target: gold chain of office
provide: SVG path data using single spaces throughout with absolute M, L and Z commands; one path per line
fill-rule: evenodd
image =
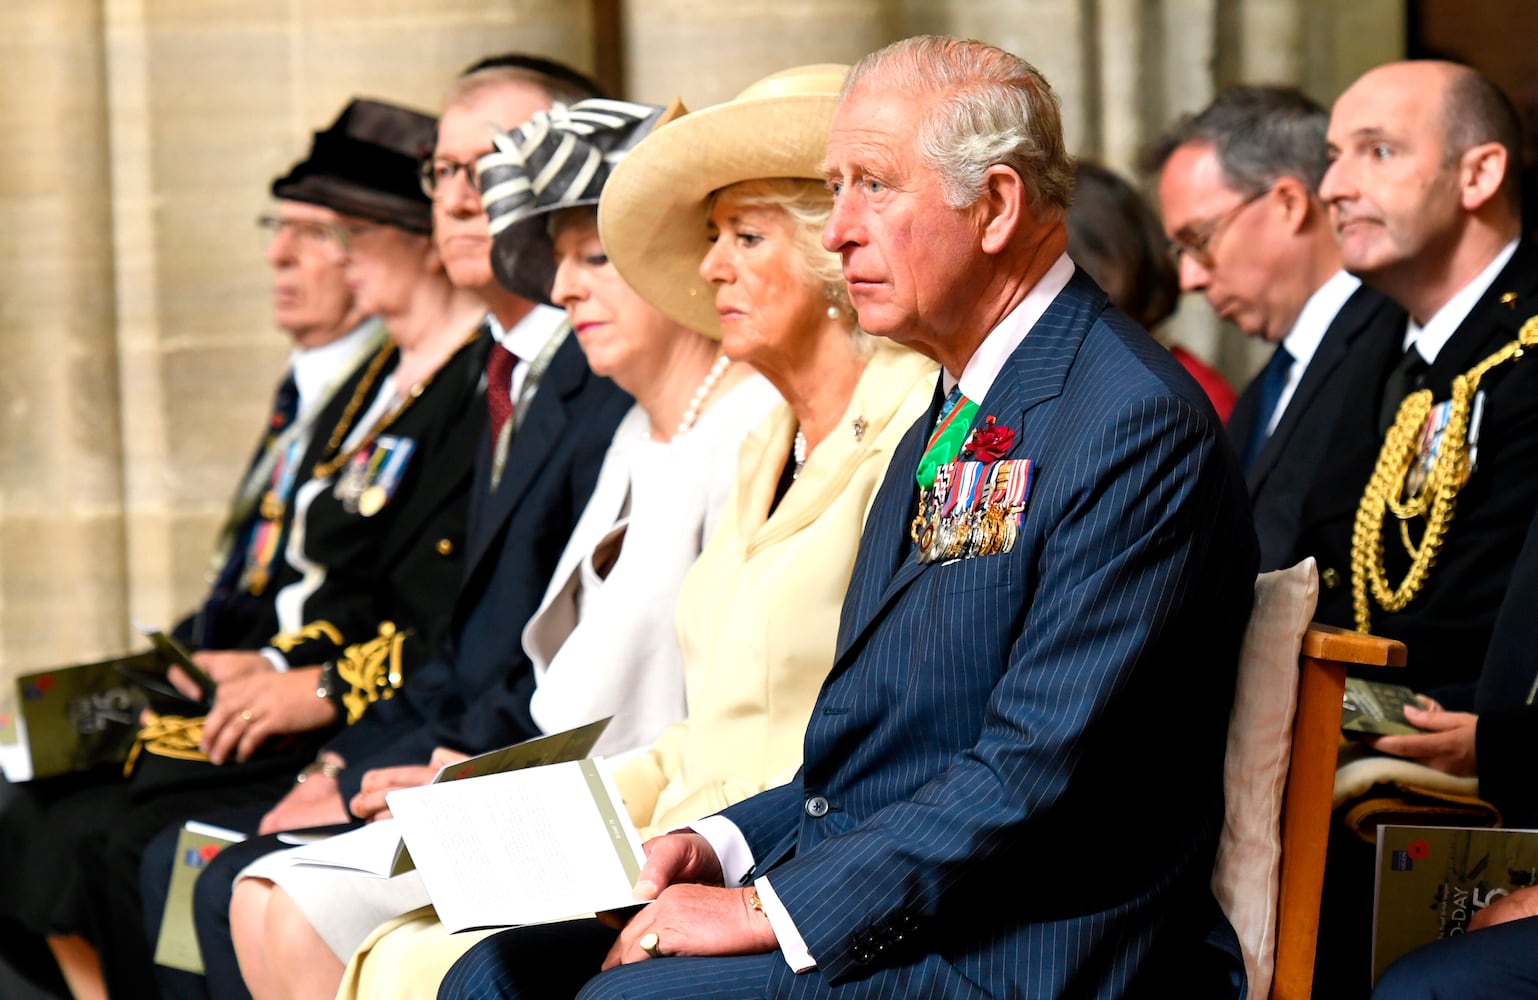
M 393 341 L 387 340 L 373 358 L 354 391 L 328 440 L 325 453 L 328 457 L 317 463 L 312 472 L 312 478 L 322 479 L 335 473 L 358 453 L 367 448 L 389 427 L 397 421 L 428 388 L 439 370 L 449 362 L 446 357 L 438 367 L 419 382 L 402 391 L 397 387 L 398 404 L 389 412 L 380 417 L 362 438 L 352 447 L 342 451 L 342 445 L 364 405 L 371 400 L 374 389 L 385 366 L 398 350 Z M 455 349 L 454 354 L 475 342 L 482 331 L 478 323 L 463 343 Z
M 1404 609 L 1422 589 L 1453 519 L 1457 495 L 1471 474 L 1468 434 L 1471 411 L 1480 381 L 1492 368 L 1522 357 L 1526 348 L 1538 347 L 1538 315 L 1525 321 L 1516 339 L 1453 380 L 1450 406 L 1436 453 L 1420 487 L 1405 497 L 1406 480 L 1421 457 L 1419 446 L 1434 399 L 1427 389 L 1406 396 L 1386 437 L 1357 512 L 1352 539 L 1351 560 L 1354 614 L 1357 632 L 1369 632 L 1371 617 L 1370 599 L 1390 614 Z M 1383 532 L 1390 515 L 1398 521 L 1400 539 L 1412 561 L 1399 586 L 1390 586 L 1385 565 Z M 1423 518 L 1425 527 L 1418 545 L 1411 541 L 1410 520 Z

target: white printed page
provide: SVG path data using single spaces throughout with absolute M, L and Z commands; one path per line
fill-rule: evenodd
M 356 829 L 307 844 L 289 852 L 291 862 L 296 864 L 343 869 L 383 878 L 390 877 L 393 864 L 401 844 L 401 829 L 394 820 L 387 818 L 364 825 Z
M 387 800 L 439 916 L 450 931 L 545 922 L 634 905 L 632 888 L 644 859 L 639 839 L 617 794 L 597 760 L 581 760 L 390 792 Z

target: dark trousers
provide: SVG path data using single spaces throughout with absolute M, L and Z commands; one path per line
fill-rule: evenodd
M 249 997 L 238 967 L 229 929 L 228 911 L 235 875 L 249 862 L 272 848 L 254 849 L 253 843 L 265 844 L 275 838 L 258 838 L 254 835 L 268 807 L 264 805 L 197 816 L 206 823 L 252 835 L 252 840 L 227 847 L 200 872 L 193 893 L 194 923 L 205 968 L 204 976 L 156 964 L 153 970 L 162 1000 L 205 1000 Z M 164 828 L 145 847 L 140 863 L 139 878 L 143 921 L 150 941 L 158 938 L 166 901 L 170 876 L 175 864 L 175 849 L 181 824 Z
M 1423 946 L 1394 963 L 1384 974 L 1372 996 L 1374 1000 L 1450 1000 L 1467 997 L 1497 997 L 1512 1000 L 1538 999 L 1538 916 L 1497 925 Z

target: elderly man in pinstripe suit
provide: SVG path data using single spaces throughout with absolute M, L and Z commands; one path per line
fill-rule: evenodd
M 805 733 L 803 770 L 790 782 L 650 844 L 637 895 L 656 899 L 613 931 L 596 922 L 514 930 L 484 941 L 452 970 L 439 996 L 728 997 L 1034 997 L 1233 995 L 1240 983 L 1208 885 L 1222 809 L 1221 764 L 1239 640 L 1249 612 L 1257 552 L 1243 484 L 1217 418 L 1197 385 L 1066 257 L 1063 218 L 1072 184 L 1055 100 L 1045 80 L 1021 59 L 980 43 L 915 37 L 869 56 L 848 76 L 825 161 L 836 204 L 823 241 L 840 255 L 862 328 L 931 354 L 945 367 L 932 412 L 909 432 L 871 509 L 842 615 L 837 655 Z

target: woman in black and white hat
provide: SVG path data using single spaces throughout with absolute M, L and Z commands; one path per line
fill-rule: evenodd
M 937 366 L 912 352 L 868 337 L 857 329 L 837 257 L 821 247 L 821 231 L 833 204 L 820 169 L 845 67 L 821 64 L 784 71 L 753 84 L 734 100 L 685 116 L 656 130 L 617 166 L 598 207 L 601 240 L 622 276 L 662 312 L 695 329 L 719 331 L 726 356 L 753 364 L 787 400 L 745 442 L 722 524 L 680 589 L 678 626 L 684 652 L 689 714 L 642 755 L 617 767 L 613 778 L 643 839 L 682 826 L 791 777 L 800 761 L 802 739 L 815 697 L 833 661 L 838 619 L 866 514 L 898 441 L 931 402 Z M 571 936 L 536 970 L 521 965 L 510 978 L 531 974 L 540 984 L 528 995 L 569 996 L 598 967 L 614 935 L 591 920 L 560 925 Z M 478 996 L 478 972 L 497 978 L 525 940 L 516 929 L 483 942 L 444 979 L 441 996 Z M 398 977 L 426 992 L 431 972 L 404 972 Z

